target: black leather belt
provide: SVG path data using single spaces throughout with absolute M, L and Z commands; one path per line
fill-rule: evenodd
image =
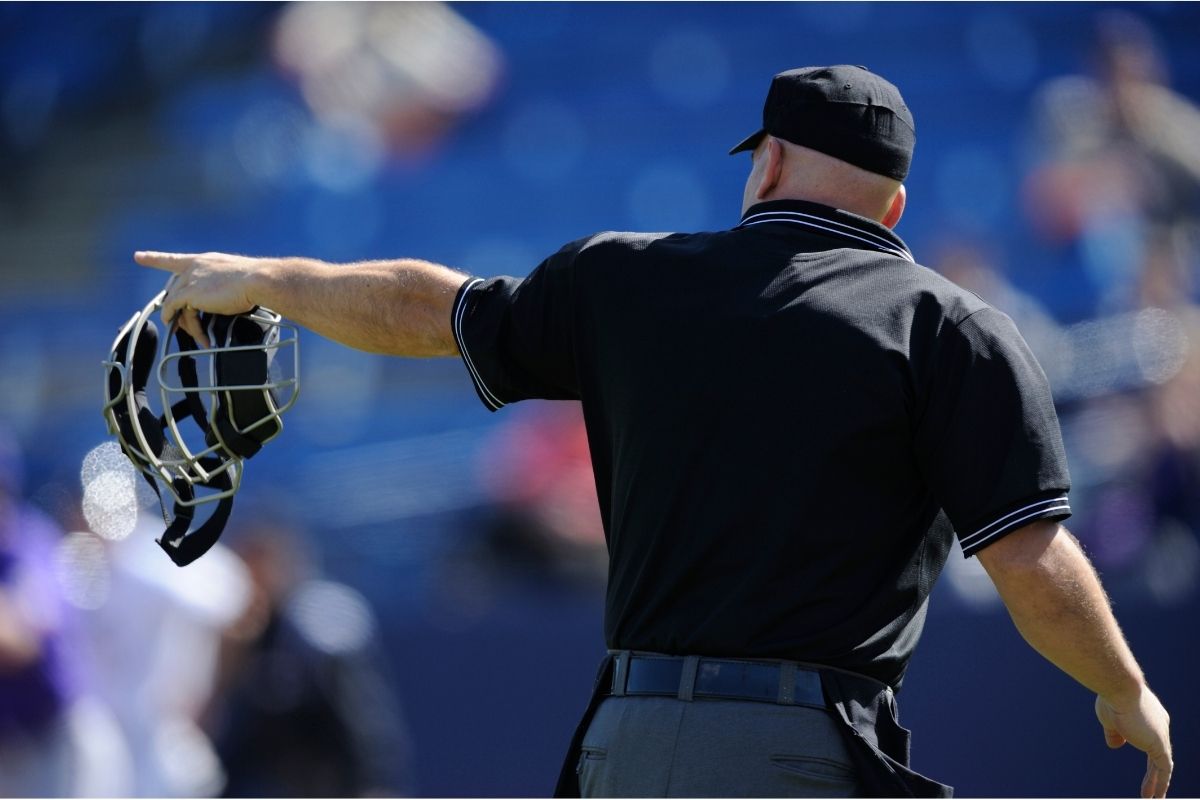
M 615 696 L 669 696 L 687 700 L 698 698 L 732 699 L 805 706 L 824 709 L 827 705 L 819 671 L 786 661 L 763 661 L 637 654 L 626 651 L 615 654 L 615 665 L 610 693 Z

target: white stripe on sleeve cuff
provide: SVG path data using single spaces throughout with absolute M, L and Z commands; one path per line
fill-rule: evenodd
M 476 389 L 481 399 L 490 410 L 495 411 L 506 405 L 486 385 L 474 364 L 465 344 L 462 332 L 462 321 L 464 316 L 467 297 L 472 290 L 484 281 L 480 278 L 474 278 L 460 291 L 455 305 L 452 310 L 452 331 L 457 345 Z
M 1070 515 L 1071 511 L 1066 495 L 1059 496 L 1031 503 L 1004 515 L 981 527 L 972 533 L 961 537 L 960 542 L 965 556 L 973 555 L 988 544 L 1017 528 L 1034 520 L 1049 517 L 1064 517 Z

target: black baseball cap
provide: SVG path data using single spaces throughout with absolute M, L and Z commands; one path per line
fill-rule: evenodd
M 837 65 L 794 69 L 774 75 L 764 106 L 762 128 L 731 149 L 730 154 L 754 149 L 767 134 L 819 151 L 872 172 L 900 180 L 907 177 L 915 144 L 915 127 L 912 115 L 896 86 L 862 66 Z

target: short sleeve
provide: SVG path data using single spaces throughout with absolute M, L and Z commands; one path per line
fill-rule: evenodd
M 452 330 L 463 360 L 481 400 L 491 411 L 523 399 L 578 399 L 578 382 L 576 373 L 573 286 L 573 267 L 582 242 L 576 241 L 544 261 L 525 279 L 500 276 L 492 279 L 471 278 L 461 286 L 452 308 Z
M 1049 386 L 1043 371 L 1010 318 L 989 306 L 942 330 L 933 353 L 924 404 L 915 429 L 917 465 L 953 525 L 965 555 L 970 556 L 1014 530 L 1038 519 L 1065 519 L 1071 512 L 1067 497 L 1070 483 L 1065 452 Z

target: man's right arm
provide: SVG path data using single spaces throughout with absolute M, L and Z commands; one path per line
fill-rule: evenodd
M 1149 687 L 1117 624 L 1096 573 L 1074 537 L 1056 522 L 1041 520 L 1012 532 L 979 551 L 977 556 L 994 583 L 1020 633 L 1035 650 L 1097 695 L 1096 712 L 1110 747 L 1119 747 L 1127 741 L 1147 754 L 1147 772 L 1141 788 L 1142 797 L 1165 797 L 1173 768 L 1168 714 Z
M 453 356 L 459 352 L 451 329 L 451 311 L 456 294 L 469 276 L 434 263 L 409 258 L 334 265 L 307 258 L 256 258 L 218 253 L 186 254 L 139 251 L 134 258 L 139 264 L 173 273 L 162 309 L 165 322 L 178 316 L 181 327 L 203 344 L 206 339 L 196 313 L 200 311 L 233 315 L 260 304 L 319 334 L 350 347 L 375 353 L 414 357 Z

